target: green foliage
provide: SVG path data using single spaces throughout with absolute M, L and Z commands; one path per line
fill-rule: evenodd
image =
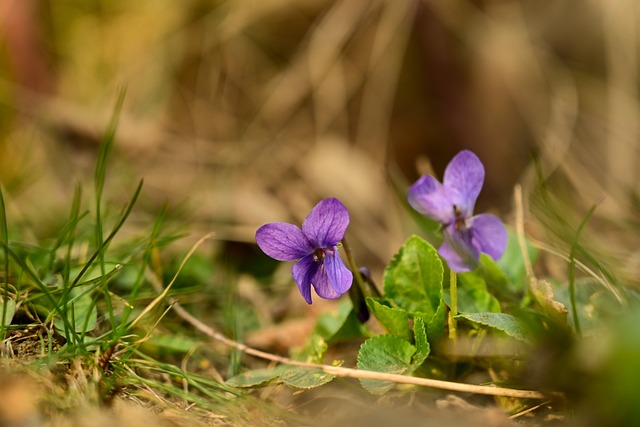
M 95 198 L 89 204 L 83 197 L 82 185 L 78 184 L 71 198 L 68 217 L 52 235 L 37 236 L 38 241 L 33 243 L 35 235 L 20 221 L 8 217 L 0 185 L 0 306 L 1 332 L 7 341 L 3 355 L 19 358 L 28 366 L 56 366 L 56 372 L 73 365 L 74 376 L 87 375 L 79 383 L 92 385 L 98 389 L 97 398 L 106 400 L 126 386 L 131 393 L 142 388 L 186 402 L 196 403 L 204 408 L 213 408 L 212 402 L 226 402 L 238 392 L 221 382 L 186 371 L 188 358 L 196 358 L 197 342 L 181 334 L 180 325 L 173 325 L 174 334 L 160 324 L 168 309 L 163 303 L 156 309 L 145 310 L 158 293 L 149 285 L 156 279 L 161 286 L 161 274 L 157 272 L 160 249 L 175 239 L 168 235 L 165 227 L 166 209 L 159 211 L 150 230 L 131 226 L 125 236 L 121 232 L 133 213 L 142 192 L 142 181 L 135 187 L 130 198 L 118 212 L 108 197 L 107 165 L 114 146 L 117 124 L 124 97 L 123 91 L 119 96 L 112 120 L 100 146 L 95 173 Z M 173 361 L 169 362 L 152 359 L 146 352 L 153 352 Z M 303 385 L 302 379 L 292 373 L 289 382 Z M 22 233 L 30 237 L 23 241 Z M 180 362 L 175 357 L 187 357 Z M 176 360 L 184 366 L 175 366 Z
M 12 321 L 15 314 L 16 304 L 15 300 L 6 298 L 8 299 L 2 299 L 2 302 L 0 304 L 0 314 L 1 324 L 3 328 L 11 324 Z
M 470 272 L 458 274 L 458 310 L 461 312 L 501 312 L 499 301 L 488 291 L 486 270 L 479 268 Z M 489 264 L 485 261 L 485 265 L 493 265 Z
M 414 335 L 416 348 L 416 352 L 414 355 L 412 363 L 412 367 L 416 369 L 422 365 L 430 354 L 430 346 L 427 337 L 426 328 L 423 319 L 417 316 L 414 322 Z
M 527 273 L 525 265 L 517 235 L 509 229 L 507 246 L 503 255 L 497 262 L 493 262 L 486 254 L 481 254 L 481 268 L 485 268 L 493 275 L 504 276 L 508 281 L 499 280 L 503 284 L 509 283 L 517 290 L 521 291 L 526 289 L 528 281 Z M 533 265 L 536 262 L 539 252 L 528 240 L 525 240 L 525 244 L 527 256 Z
M 375 336 L 367 340 L 361 347 L 358 354 L 358 368 L 380 372 L 409 375 L 422 365 L 430 354 L 430 339 L 433 343 L 443 335 L 445 323 L 445 304 L 443 298 L 443 265 L 434 247 L 419 236 L 411 236 L 394 257 L 384 273 L 383 279 L 386 300 L 367 299 L 367 305 L 371 313 L 385 328 L 389 334 Z M 375 394 L 382 394 L 392 387 L 393 383 L 386 381 L 362 379 L 361 383 L 365 389 Z
M 227 380 L 226 384 L 231 386 L 244 388 L 259 387 L 271 384 L 284 384 L 293 388 L 308 389 L 321 386 L 333 380 L 334 376 L 325 372 L 319 368 L 297 366 L 281 365 L 272 369 L 265 369 L 251 370 L 232 377 Z M 312 335 L 305 346 L 292 356 L 292 359 L 301 362 L 313 364 L 321 364 L 325 353 L 328 347 L 325 341 L 318 335 Z
M 410 374 L 413 370 L 413 357 L 416 352 L 416 347 L 411 344 L 407 341 L 399 337 L 391 335 L 378 335 L 367 340 L 361 347 L 358 354 L 358 368 L 360 369 L 393 374 Z M 383 394 L 394 386 L 393 382 L 380 380 L 362 379 L 360 381 L 363 387 L 372 393 L 377 394 Z
M 367 298 L 367 305 L 371 313 L 385 328 L 390 334 L 394 335 L 407 340 L 411 340 L 411 334 L 408 326 L 409 314 L 404 310 L 384 305 L 371 298 Z
M 324 313 L 318 318 L 311 340 L 313 340 L 315 335 L 319 336 L 328 344 L 332 344 L 343 341 L 348 339 L 366 336 L 367 332 L 366 329 L 358 319 L 350 300 L 343 300 L 338 304 L 338 309 L 335 313 L 331 312 Z
M 398 307 L 410 312 L 419 312 L 431 317 L 436 313 L 442 299 L 443 266 L 435 248 L 419 236 L 414 235 L 409 238 L 390 262 L 383 275 L 383 281 L 385 297 L 391 301 Z
M 409 375 L 422 365 L 429 355 L 430 351 L 424 321 L 420 318 L 416 318 L 414 325 L 415 346 L 406 340 L 394 335 L 380 335 L 372 337 L 363 343 L 358 354 L 358 369 L 394 374 L 402 374 Z M 365 389 L 374 394 L 383 394 L 394 386 L 393 382 L 381 380 L 361 379 L 360 382 Z
M 95 302 L 90 290 L 85 290 L 86 286 L 76 286 L 68 295 L 68 300 L 65 304 L 65 310 L 64 314 L 56 314 L 54 318 L 54 326 L 59 331 L 64 331 L 65 327 L 62 317 L 63 315 L 67 317 L 75 331 L 84 335 L 95 328 L 97 324 L 97 312 Z
M 406 313 L 407 318 L 421 317 L 427 326 L 429 340 L 436 340 L 444 334 L 445 318 L 446 311 L 443 296 L 443 266 L 435 248 L 419 236 L 411 236 L 394 257 L 385 270 L 383 277 L 385 296 L 385 301 L 378 302 L 381 307 L 373 305 L 373 309 L 380 312 L 380 322 L 391 332 L 402 338 L 407 338 L 411 333 L 407 325 L 404 331 L 401 326 L 403 316 L 402 312 Z M 390 310 L 383 308 L 385 304 L 389 306 Z
M 460 320 L 464 319 L 476 325 L 488 327 L 503 332 L 505 334 L 521 341 L 529 342 L 529 334 L 526 325 L 517 318 L 508 314 L 504 313 L 486 312 L 488 313 L 465 313 L 455 316 L 456 319 Z

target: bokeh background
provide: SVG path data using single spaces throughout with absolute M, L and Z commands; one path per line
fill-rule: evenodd
M 48 233 L 65 218 L 76 181 L 91 182 L 100 139 L 114 110 L 118 90 L 127 88 L 108 185 L 109 193 L 126 201 L 141 176 L 146 182 L 140 206 L 151 216 L 166 202 L 194 236 L 214 230 L 217 239 L 232 256 L 250 254 L 255 228 L 268 221 L 300 221 L 319 199 L 336 195 L 348 206 L 353 221 L 348 233 L 361 263 L 371 266 L 375 277 L 410 232 L 417 230 L 403 203 L 405 187 L 426 171 L 440 175 L 449 159 L 461 148 L 473 149 L 486 165 L 487 179 L 477 207 L 500 213 L 511 222 L 513 184 L 522 183 L 528 197 L 543 179 L 553 188 L 562 215 L 575 228 L 592 203 L 599 203 L 591 235 L 592 246 L 603 252 L 628 280 L 637 283 L 640 255 L 637 245 L 639 152 L 638 89 L 639 7 L 637 1 L 431 0 L 138 0 L 134 2 L 70 0 L 3 0 L 0 4 L 0 176 L 16 218 L 29 224 L 35 235 Z M 531 221 L 549 206 L 531 206 L 527 196 L 528 231 L 536 238 L 549 242 L 549 227 Z M 561 248 L 567 238 L 552 232 Z

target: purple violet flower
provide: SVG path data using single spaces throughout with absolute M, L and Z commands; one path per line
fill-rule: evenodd
M 479 261 L 480 253 L 484 252 L 496 260 L 501 257 L 506 247 L 507 233 L 502 221 L 494 215 L 482 214 L 472 216 L 475 203 L 482 187 L 485 175 L 484 165 L 472 151 L 463 150 L 454 157 L 446 167 L 442 184 L 430 175 L 424 175 L 410 187 L 407 198 L 410 205 L 418 212 L 441 223 L 443 227 L 443 241 L 438 252 L 447 262 L 453 272 L 465 272 L 473 270 Z
M 321 201 L 314 207 L 302 224 L 302 230 L 293 224 L 278 222 L 265 224 L 256 231 L 256 242 L 263 252 L 272 258 L 281 261 L 288 261 L 299 260 L 292 266 L 292 275 L 302 295 L 308 304 L 312 304 L 311 291 L 312 285 L 319 297 L 326 299 L 336 299 L 349 290 L 352 284 L 353 276 L 351 271 L 347 269 L 339 254 L 337 245 L 344 237 L 349 221 L 349 214 L 345 206 L 337 198 L 329 198 Z

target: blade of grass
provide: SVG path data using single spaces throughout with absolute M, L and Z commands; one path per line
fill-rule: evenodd
M 78 223 L 90 212 L 86 211 L 80 214 L 80 209 L 82 193 L 82 186 L 78 183 L 75 188 L 69 220 L 60 232 L 60 236 L 51 249 L 51 261 L 55 261 L 55 254 L 60 247 L 66 242 L 66 251 L 62 271 L 63 285 L 68 287 L 69 283 L 70 269 L 72 264 L 71 259 L 72 251 L 75 241 L 75 235 Z
M 537 201 L 537 205 L 539 212 L 538 218 L 546 229 L 550 231 L 564 242 L 572 241 L 574 237 L 573 232 L 573 227 L 566 218 L 565 214 L 560 212 L 566 212 L 569 207 L 563 206 L 559 206 L 559 202 L 555 201 L 552 197 L 543 173 L 539 158 L 534 158 L 533 161 L 538 180 L 536 187 L 536 195 L 539 197 L 532 200 Z M 621 295 L 617 291 L 624 287 L 616 275 L 602 262 L 595 256 L 593 251 L 587 249 L 578 242 L 576 244 L 575 253 L 583 257 L 584 261 L 588 263 L 601 273 L 606 279 L 616 290 L 617 295 Z
M 103 254 L 106 248 L 116 235 L 129 217 L 142 189 L 143 184 L 143 180 L 140 180 L 132 198 L 126 206 L 124 211 L 119 220 L 109 235 L 95 251 L 83 267 L 75 278 L 70 288 L 77 286 L 80 280 L 93 264 L 94 261 Z
M 158 246 L 158 240 L 166 217 L 167 209 L 165 205 L 156 218 L 149 239 L 142 256 L 142 262 L 128 298 L 128 304 L 125 308 L 120 326 L 114 335 L 114 339 L 118 339 L 127 332 L 129 328 L 128 321 L 130 315 L 133 310 L 134 304 L 140 294 L 140 290 L 144 279 L 147 268 L 150 264 L 153 252 Z
M 53 311 L 49 313 L 47 321 L 50 321 L 52 316 L 56 314 L 56 313 L 60 315 L 64 323 L 65 331 L 65 338 L 75 344 L 79 345 L 81 349 L 85 350 L 84 346 L 78 342 L 78 337 L 67 317 L 66 307 L 60 305 L 50 290 L 41 280 L 29 265 L 30 264 L 21 259 L 3 240 L 2 245 L 7 254 L 16 262 L 23 272 L 27 274 L 35 284 L 38 289 L 52 305 Z
M 582 336 L 578 313 L 575 292 L 575 257 L 578 245 L 580 235 L 586 224 L 591 217 L 599 203 L 595 203 L 589 210 L 581 222 L 577 230 L 569 252 L 568 279 L 569 277 L 569 291 L 571 307 L 575 330 L 578 336 Z
M 2 301 L 2 317 L 0 325 L 0 334 L 4 335 L 7 309 L 8 305 L 9 289 L 9 257 L 5 249 L 4 260 L 4 279 Z M 9 243 L 8 232 L 8 223 L 2 186 L 0 184 L 0 231 L 4 248 L 8 248 Z
M 109 158 L 114 146 L 116 132 L 126 93 L 126 88 L 121 88 L 118 94 L 112 118 L 101 142 L 100 149 L 97 161 L 95 176 L 96 218 L 95 234 L 96 244 L 98 248 L 97 254 L 102 276 L 105 276 L 105 268 L 104 255 L 110 239 L 106 242 L 103 241 L 102 206 L 102 198 L 106 176 L 106 170 Z M 116 328 L 112 307 L 112 302 L 110 298 L 109 293 L 105 291 L 104 293 L 108 309 L 109 319 L 113 330 Z M 102 283 L 106 289 L 107 282 Z

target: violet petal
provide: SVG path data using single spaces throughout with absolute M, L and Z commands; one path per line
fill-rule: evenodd
M 315 261 L 313 255 L 309 255 L 304 257 L 292 266 L 292 274 L 301 294 L 308 304 L 312 304 L 311 287 L 312 281 L 318 270 L 320 270 L 321 264 Z
M 333 248 L 327 248 L 325 252 L 324 264 L 330 284 L 335 291 L 340 295 L 341 295 L 348 291 L 352 284 L 353 280 L 353 274 L 345 265 L 337 249 Z
M 319 248 L 334 246 L 343 239 L 349 223 L 349 214 L 345 206 L 337 198 L 328 198 L 320 201 L 311 211 L 302 224 L 302 231 L 314 247 Z
M 454 157 L 447 166 L 444 174 L 443 183 L 452 204 L 455 204 L 460 210 L 465 218 L 470 217 L 473 212 L 474 206 L 483 185 L 485 174 L 484 166 L 478 157 L 472 152 L 467 150 L 463 150 Z
M 471 271 L 476 267 L 481 252 L 473 245 L 471 232 L 468 230 L 456 230 L 454 223 L 445 229 L 443 233 L 444 238 L 442 243 L 437 252 L 446 260 L 449 267 L 452 271 L 459 273 Z
M 335 299 L 339 298 L 342 294 L 337 291 L 333 286 L 329 278 L 325 263 L 323 263 L 316 271 L 312 279 L 312 284 L 318 296 L 324 299 Z
M 256 231 L 256 242 L 263 252 L 272 258 L 281 261 L 291 261 L 299 259 L 312 253 L 315 250 L 309 241 L 298 227 L 292 224 L 280 222 L 265 224 Z
M 479 251 L 486 253 L 495 260 L 499 259 L 505 251 L 507 243 L 508 235 L 504 225 L 498 217 L 490 214 L 481 214 L 471 218 L 471 223 L 472 243 L 477 247 Z
M 407 199 L 410 205 L 418 212 L 441 223 L 446 224 L 451 222 L 454 218 L 453 203 L 449 198 L 442 184 L 433 177 L 429 175 L 424 175 L 410 187 L 408 191 Z

